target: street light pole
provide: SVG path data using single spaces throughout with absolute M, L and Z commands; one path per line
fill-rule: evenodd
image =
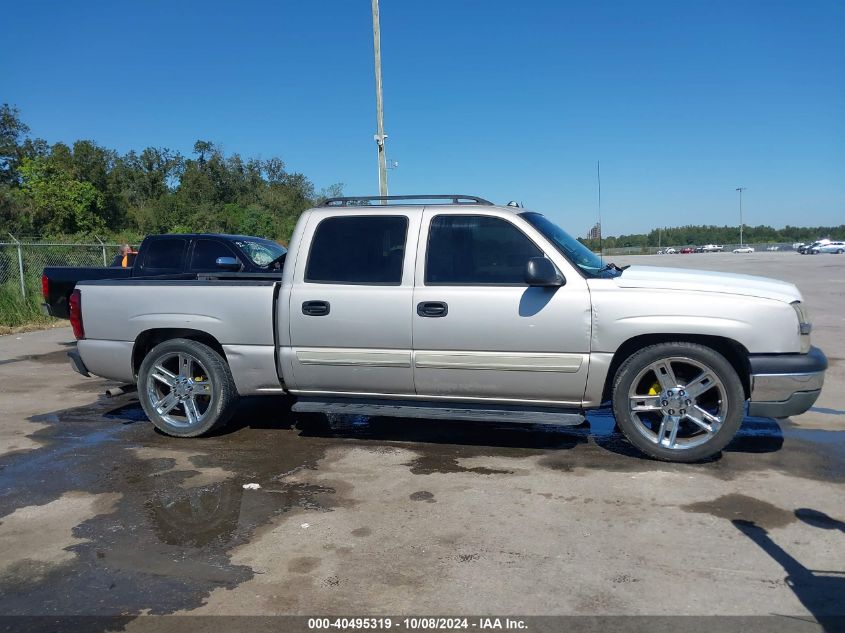
M 376 90 L 377 124 L 377 133 L 374 137 L 377 144 L 378 150 L 379 184 L 381 196 L 388 196 L 386 156 L 385 151 L 385 141 L 387 137 L 384 132 L 381 63 L 380 38 L 379 7 L 378 0 L 372 0 L 372 11 L 374 46 L 374 55 Z
M 744 229 L 743 217 L 742 194 L 748 188 L 744 187 L 738 187 L 735 189 L 739 194 L 739 200 L 740 222 L 740 247 L 742 247 L 744 243 L 743 240 L 743 227 Z

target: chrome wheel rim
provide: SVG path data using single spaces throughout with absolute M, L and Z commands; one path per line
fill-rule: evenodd
M 718 432 L 725 420 L 729 403 L 725 387 L 722 381 L 713 369 L 701 362 L 687 357 L 669 357 L 651 363 L 639 372 L 632 383 L 628 395 L 629 410 L 637 432 L 654 444 L 672 450 L 686 450 L 705 444 Z
M 209 412 L 213 403 L 214 395 L 207 369 L 199 359 L 185 352 L 174 352 L 159 357 L 150 371 L 147 382 L 147 397 L 150 404 L 159 416 L 169 425 L 180 428 L 189 428 L 201 424 Z

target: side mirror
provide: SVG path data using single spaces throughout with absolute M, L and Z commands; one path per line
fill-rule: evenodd
M 525 281 L 529 286 L 548 287 L 558 287 L 565 284 L 565 278 L 558 271 L 553 263 L 548 259 L 544 257 L 534 257 L 529 259 L 526 265 L 525 276 Z
M 237 258 L 233 257 L 218 257 L 216 260 L 216 266 L 223 270 L 235 272 L 242 270 L 242 264 Z

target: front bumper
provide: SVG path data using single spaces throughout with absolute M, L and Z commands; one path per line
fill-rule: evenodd
M 749 360 L 751 371 L 751 394 L 748 411 L 749 415 L 763 417 L 784 418 L 804 413 L 813 405 L 821 392 L 828 363 L 824 353 L 816 347 L 812 347 L 807 354 L 750 355 Z

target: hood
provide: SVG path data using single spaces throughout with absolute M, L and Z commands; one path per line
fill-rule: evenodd
M 634 265 L 625 270 L 622 275 L 614 279 L 616 285 L 623 288 L 672 289 L 693 291 L 714 292 L 771 299 L 789 303 L 802 300 L 801 294 L 794 284 L 774 279 L 755 276 L 709 271 L 643 266 Z

